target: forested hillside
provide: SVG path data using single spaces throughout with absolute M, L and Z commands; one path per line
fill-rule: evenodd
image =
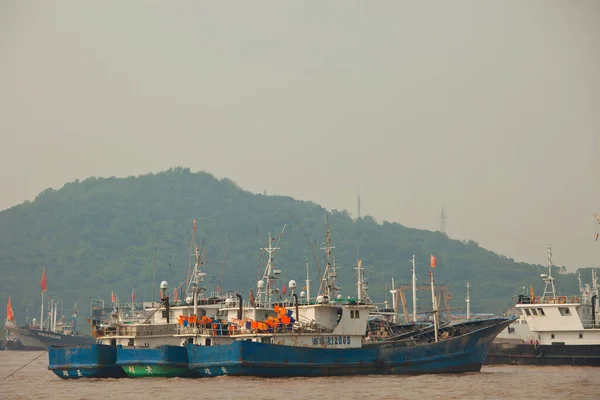
M 43 267 L 47 270 L 48 296 L 64 301 L 65 314 L 70 314 L 74 302 L 78 303 L 79 316 L 87 315 L 89 300 L 93 298 L 109 299 L 113 290 L 124 301 L 130 301 L 132 288 L 136 291 L 138 301 L 152 298 L 153 260 L 156 247 L 157 281 L 168 280 L 172 289 L 187 277 L 193 219 L 197 220 L 197 241 L 204 244 L 208 287 L 215 290 L 222 282 L 223 290 L 239 290 L 245 297 L 254 286 L 266 260 L 264 251 L 269 231 L 277 238 L 286 224 L 275 261 L 282 272 L 281 285 L 292 279 L 304 283 L 306 260 L 310 265 L 313 295 L 318 285 L 318 262 L 323 269 L 322 244 L 325 232 L 325 209 L 316 204 L 285 197 L 249 193 L 227 179 L 218 180 L 205 172 L 192 173 L 189 169 L 175 168 L 161 173 L 125 178 L 94 178 L 68 183 L 60 190 L 46 189 L 34 200 L 0 212 L 0 299 L 4 305 L 10 292 L 15 315 L 20 323 L 24 323 L 27 306 L 31 317 L 39 316 L 40 293 L 39 284 Z M 344 295 L 354 295 L 357 253 L 362 258 L 369 281 L 369 293 L 374 300 L 381 301 L 388 297 L 392 275 L 398 284 L 410 282 L 410 257 L 416 255 L 419 283 L 428 283 L 429 253 L 437 256 L 436 282 L 450 286 L 454 295 L 451 307 L 464 308 L 465 282 L 471 281 L 472 311 L 477 312 L 500 312 L 512 304 L 511 296 L 532 283 L 537 293 L 543 289 L 539 274 L 544 271 L 541 266 L 520 263 L 479 247 L 477 243 L 452 240 L 441 233 L 408 228 L 396 223 L 377 223 L 371 216 L 354 220 L 346 212 L 333 210 L 328 212 L 335 254 Z M 561 274 L 557 272 L 557 285 L 564 293 L 577 291 L 575 274 Z M 429 308 L 428 296 L 421 295 L 422 308 Z M 541 259 L 546 249 L 540 249 Z M 4 319 L 5 306 L 0 315 Z

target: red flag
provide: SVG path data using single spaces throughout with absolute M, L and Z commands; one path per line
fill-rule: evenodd
M 42 276 L 40 284 L 41 290 L 42 293 L 46 291 L 47 289 L 47 285 L 46 278 L 45 269 L 43 269 Z
M 113 291 L 111 289 L 111 300 L 114 304 L 116 301 L 116 297 Z
M 136 294 L 134 289 L 132 289 L 132 302 L 134 302 L 136 298 Z
M 195 233 L 196 230 L 196 219 L 194 219 L 193 222 L 193 229 Z
M 286 286 L 284 285 L 282 289 L 282 294 L 285 295 L 287 290 Z
M 14 322 L 14 315 L 11 303 L 11 299 L 9 294 L 7 306 L 7 320 Z
M 437 260 L 435 256 L 432 253 L 430 256 L 430 264 L 431 268 L 436 268 L 437 264 Z

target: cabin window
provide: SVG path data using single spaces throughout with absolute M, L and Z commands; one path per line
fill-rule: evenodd
M 350 310 L 350 318 L 353 319 L 355 318 L 355 312 L 354 310 Z
M 545 313 L 543 309 L 541 308 L 536 309 L 538 310 L 539 314 L 543 316 L 544 314 L 545 316 Z
M 583 334 L 581 333 L 579 333 L 579 338 L 582 339 L 583 338 Z
M 538 315 L 536 310 L 535 309 L 531 309 L 532 314 L 534 315 Z
M 524 309 L 524 310 L 526 314 L 527 315 L 531 315 L 530 310 L 528 309 Z
M 210 338 L 206 338 L 205 341 L 205 346 L 211 346 L 211 340 Z
M 554 339 L 555 338 L 555 334 L 551 334 L 551 339 Z
M 355 318 L 359 318 L 359 310 L 355 310 Z
M 559 311 L 562 317 L 563 316 L 571 316 L 570 311 L 568 307 L 559 307 Z

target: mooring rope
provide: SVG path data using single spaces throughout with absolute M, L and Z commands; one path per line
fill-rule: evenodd
M 43 355 L 47 353 L 47 350 L 45 351 L 30 361 L 13 372 L 4 378 L 4 380 L 5 380 L 30 364 L 34 361 L 41 357 Z

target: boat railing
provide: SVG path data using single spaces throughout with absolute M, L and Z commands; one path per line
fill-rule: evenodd
M 565 295 L 558 295 L 555 297 L 534 296 L 533 298 L 529 296 L 519 296 L 517 304 L 584 304 L 591 305 L 591 299 L 582 296 L 577 294 L 567 294 Z

